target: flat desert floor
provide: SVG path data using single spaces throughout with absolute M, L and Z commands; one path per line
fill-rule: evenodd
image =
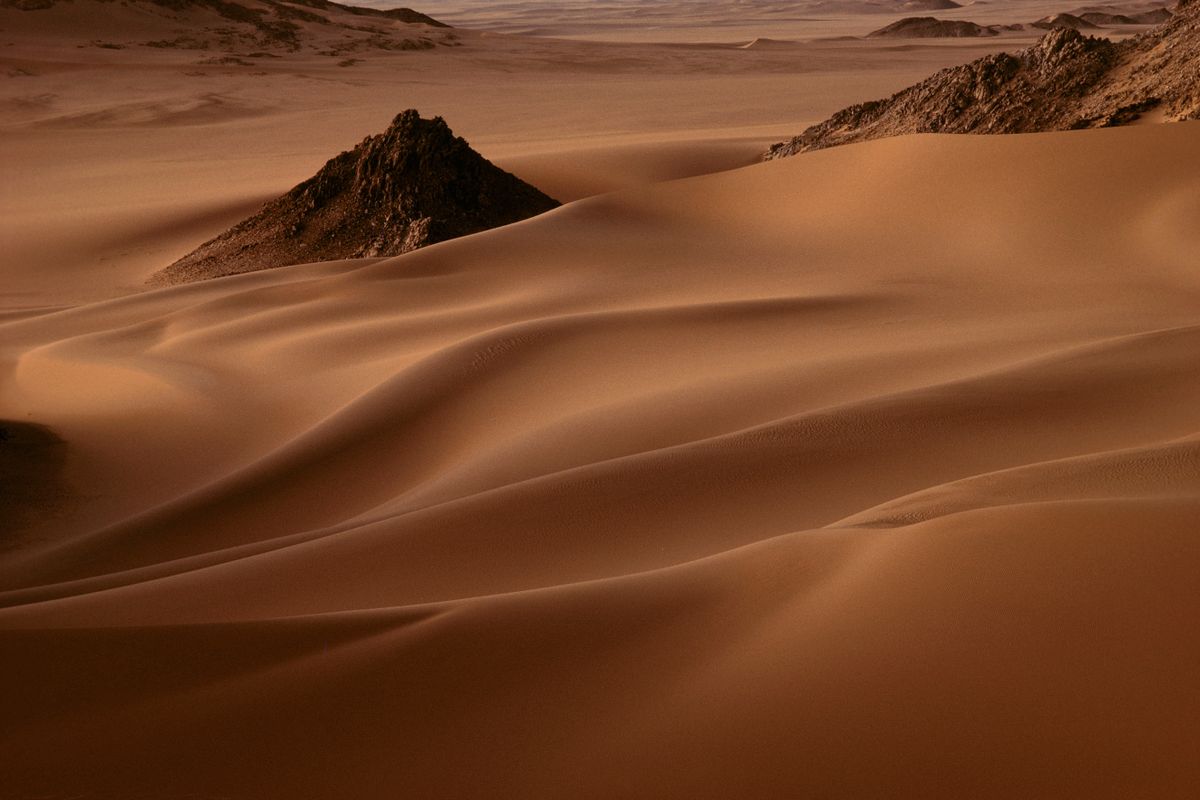
M 661 38 L 559 30 L 549 39 L 486 29 L 527 24 L 519 14 L 460 32 L 461 47 L 367 55 L 347 67 L 313 56 L 198 67 L 194 53 L 78 47 L 107 33 L 50 26 L 14 43 L 1 8 L 0 419 L 11 420 L 0 453 L 0 704 L 0 798 L 762 797 L 1190 797 L 1200 781 L 1200 359 L 1200 122 L 1006 137 L 911 135 L 755 164 L 764 147 L 851 103 L 885 95 L 948 65 L 1033 42 L 1036 31 L 991 39 L 920 42 L 842 40 L 767 20 L 742 39 L 737 14 L 690 38 L 684 9 Z M 295 184 L 409 106 L 443 117 L 485 155 L 566 203 L 528 221 L 395 257 L 303 265 L 149 291 L 145 278 Z M 1043 6 L 1012 4 L 1016 20 L 1049 14 Z M 855 16 L 860 35 L 896 17 Z

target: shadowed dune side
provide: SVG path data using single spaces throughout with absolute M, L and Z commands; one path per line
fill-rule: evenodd
M 0 419 L 0 536 L 0 553 L 16 546 L 40 520 L 56 516 L 72 498 L 63 476 L 67 452 L 66 444 L 50 429 L 39 425 Z
M 1021 506 L 950 517 L 892 532 L 802 532 L 669 571 L 433 607 L 238 624 L 5 633 L 5 707 L 23 724 L 20 737 L 6 738 L 9 787 L 83 787 L 99 796 L 176 787 L 240 797 L 387 796 L 395 785 L 427 797 L 455 797 L 483 790 L 503 796 L 554 796 L 568 785 L 583 796 L 725 797 L 744 790 L 764 797 L 814 792 L 868 797 L 882 792 L 999 797 L 1011 793 L 1176 796 L 1195 779 L 1191 726 L 1197 709 L 1190 666 L 1199 651 L 1188 613 L 1199 550 L 1189 531 L 1200 503 L 1109 501 Z M 48 753 L 71 753 L 71 769 L 47 782 Z
M 1012 137 L 905 136 L 577 201 L 533 219 L 390 258 L 301 265 L 185 285 L 0 323 L 0 416 L 37 415 L 71 444 L 67 472 L 80 504 L 0 563 L 0 701 L 18 726 L 0 731 L 3 785 L 18 795 L 85 793 L 111 798 L 169 792 L 247 798 L 303 797 L 622 796 L 1176 796 L 1200 779 L 1194 755 L 1197 568 L 1200 292 L 1193 256 L 1200 244 L 1200 127 L 1185 124 Z

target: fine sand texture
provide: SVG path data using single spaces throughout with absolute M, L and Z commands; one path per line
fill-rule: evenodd
M 902 135 L 758 163 L 766 146 L 843 107 L 1023 40 L 1016 34 L 957 42 L 817 41 L 764 19 L 752 37 L 680 44 L 684 26 L 665 26 L 667 43 L 554 40 L 456 27 L 452 46 L 321 55 L 327 43 L 226 64 L 222 52 L 140 46 L 116 20 L 131 4 L 0 12 L 0 782 L 0 800 L 391 800 L 399 798 L 1191 798 L 1200 782 L 1200 261 L 1200 121 L 1008 136 Z M 565 204 L 543 215 L 400 255 L 305 264 L 153 289 L 145 279 L 287 190 L 408 107 L 442 117 L 488 158 Z M 992 25 L 1064 10 L 1030 2 L 946 11 Z M 159 17 L 145 17 L 136 38 L 165 37 Z M 862 34 L 888 21 L 877 13 L 852 15 Z
M 1200 778 L 1195 741 L 1200 494 L 1200 287 L 1193 258 L 1200 244 L 1200 126 L 1185 124 L 1009 137 L 911 137 L 873 142 L 579 201 L 532 220 L 393 258 L 302 266 L 192 284 L 19 319 L 3 326 L 4 417 L 35 415 L 69 446 L 66 480 L 84 508 L 15 542 L 4 559 L 0 646 L 6 796 L 417 797 L 1043 796 L 1182 797 Z

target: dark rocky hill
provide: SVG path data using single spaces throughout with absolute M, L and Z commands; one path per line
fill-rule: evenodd
M 442 119 L 425 120 L 411 109 L 397 116 L 385 133 L 369 137 L 353 149 L 333 158 L 314 176 L 267 205 L 255 215 L 208 242 L 152 277 L 151 284 L 167 285 L 294 264 L 360 257 L 393 256 L 438 242 L 523 220 L 556 207 L 558 202 L 486 160 L 452 132 Z
M 774 145 L 764 157 L 771 159 L 842 144 L 890 136 L 924 132 L 965 133 L 1013 133 L 1122 125 L 1151 112 L 1164 121 L 1200 119 L 1200 0 L 1180 3 L 1174 16 L 1157 28 L 1120 42 L 1086 36 L 1071 28 L 1053 29 L 1034 46 L 1014 54 L 998 53 L 939 73 L 884 100 L 861 103 L 845 109 L 789 141 Z
M 982 26 L 972 22 L 959 20 L 941 20 L 934 17 L 907 17 L 868 34 L 868 38 L 957 38 L 994 36 L 999 34 L 998 26 Z

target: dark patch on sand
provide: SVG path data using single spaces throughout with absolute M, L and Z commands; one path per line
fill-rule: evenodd
M 67 508 L 70 495 L 64 476 L 68 449 L 66 443 L 47 427 L 31 423 L 0 420 L 0 551 L 11 548 L 47 520 L 60 515 Z

